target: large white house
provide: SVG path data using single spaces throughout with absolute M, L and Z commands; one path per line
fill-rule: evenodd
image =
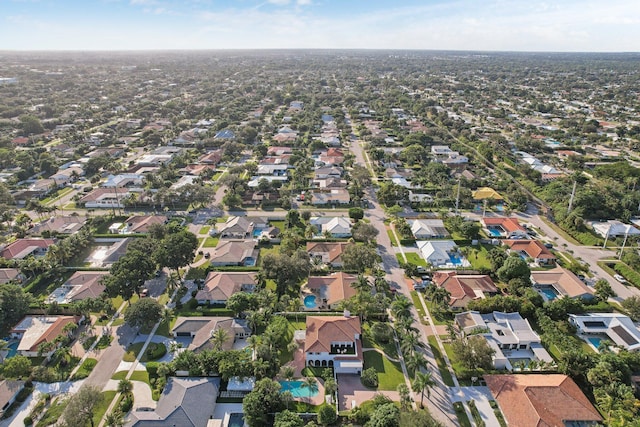
M 359 317 L 343 316 L 307 316 L 306 321 L 305 356 L 307 365 L 313 367 L 333 367 L 336 374 L 361 374 L 363 369 L 363 360 L 361 336 L 361 325 Z
M 457 250 L 457 246 L 453 240 L 439 240 L 437 241 L 417 241 L 416 243 L 424 259 L 432 265 L 438 267 L 443 266 L 451 268 L 460 267 L 467 267 L 471 265 Z
M 629 351 L 636 351 L 640 350 L 640 331 L 629 317 L 618 313 L 588 313 L 583 315 L 569 314 L 569 322 L 577 328 L 579 334 L 584 335 L 589 342 L 594 343 L 590 338 L 599 338 L 603 340 L 607 339 L 615 345 L 622 347 Z

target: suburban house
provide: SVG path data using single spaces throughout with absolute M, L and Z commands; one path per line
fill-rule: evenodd
M 167 383 L 155 409 L 150 411 L 149 408 L 138 408 L 132 411 L 125 425 L 127 427 L 146 427 L 169 426 L 192 427 L 206 427 L 213 416 L 220 387 L 220 378 L 216 377 L 167 377 Z
M 89 298 L 97 298 L 104 292 L 105 287 L 102 283 L 102 279 L 110 273 L 106 271 L 77 271 L 61 286 L 55 290 L 46 299 L 47 303 L 56 302 L 60 304 L 65 304 Z
M 499 193 L 493 189 L 489 187 L 482 187 L 472 192 L 472 196 L 473 200 L 480 201 L 486 200 L 493 201 L 502 201 L 503 197 Z
M 629 351 L 636 351 L 640 350 L 640 332 L 631 319 L 623 314 L 615 313 L 588 313 L 583 315 L 569 314 L 569 322 L 577 328 L 579 334 L 583 335 L 590 342 L 594 343 L 593 338 L 599 338 L 599 340 L 610 340 L 614 345 L 619 346 Z
M 20 380 L 0 380 L 0 417 L 2 417 L 7 409 L 15 402 L 17 397 L 20 392 L 24 388 L 25 382 Z
M 531 272 L 531 280 L 536 290 L 548 301 L 561 297 L 578 298 L 589 300 L 594 298 L 594 292 L 571 271 L 562 267 L 558 266 L 550 270 L 534 271 Z
M 253 238 L 252 234 L 254 229 L 254 222 L 246 217 L 236 216 L 230 216 L 225 223 L 219 225 L 217 228 L 220 238 L 227 239 L 244 239 Z
M 9 244 L 1 250 L 0 254 L 3 258 L 11 260 L 17 260 L 24 259 L 30 256 L 41 257 L 45 255 L 49 247 L 56 242 L 52 239 L 30 238 L 22 238 L 24 239 L 19 239 Z
M 214 332 L 219 329 L 223 329 L 226 333 L 227 339 L 222 346 L 222 350 L 231 350 L 237 339 L 243 339 L 251 336 L 251 330 L 244 320 L 227 317 L 178 317 L 172 329 L 172 335 L 176 338 L 190 338 L 191 340 L 186 348 L 195 352 L 199 352 L 207 349 L 211 349 L 215 346 L 211 341 Z
M 358 316 L 352 317 L 347 314 L 343 316 L 310 316 L 306 317 L 305 356 L 307 365 L 313 367 L 333 367 L 335 374 L 361 374 L 363 369 L 363 360 L 361 336 L 361 324 Z
M 257 283 L 257 272 L 221 272 L 213 271 L 208 273 L 203 288 L 197 292 L 195 297 L 199 304 L 226 304 L 227 300 L 234 294 L 240 292 L 253 292 Z
M 451 240 L 439 240 L 437 241 L 417 241 L 416 244 L 424 259 L 430 264 L 436 267 L 440 267 L 442 266 L 451 268 L 458 267 L 467 267 L 471 264 L 459 254 L 456 243 Z
M 413 234 L 416 239 L 421 240 L 442 238 L 446 238 L 450 236 L 444 225 L 443 221 L 440 219 L 416 219 L 409 222 L 410 227 Z
M 330 234 L 332 238 L 346 238 L 351 237 L 352 233 L 351 232 L 352 225 L 350 219 L 345 217 L 315 217 L 310 219 L 310 223 L 317 228 L 318 234 L 323 237 L 326 233 Z
M 24 279 L 24 277 L 18 268 L 0 268 L 0 284 L 11 283 L 21 283 Z
M 306 249 L 312 259 L 319 259 L 325 264 L 335 268 L 340 268 L 343 266 L 342 255 L 346 247 L 353 243 L 339 242 L 307 242 Z
M 120 174 L 118 175 L 109 175 L 104 183 L 100 186 L 110 188 L 116 187 L 119 188 L 130 188 L 143 187 L 145 179 L 144 175 L 140 174 Z
M 592 222 L 591 225 L 594 231 L 595 232 L 604 238 L 612 238 L 624 236 L 635 235 L 639 235 L 640 231 L 632 225 L 623 223 L 619 221 L 615 220 L 610 220 L 605 222 Z
M 130 193 L 130 190 L 122 188 L 118 190 L 116 187 L 104 187 L 102 188 L 97 188 L 78 200 L 78 205 L 83 206 L 88 209 L 91 208 L 124 208 L 123 200 L 126 200 Z M 144 190 L 140 189 L 140 193 Z
M 505 240 L 504 242 L 509 248 L 510 252 L 516 253 L 524 259 L 531 258 L 533 262 L 539 265 L 554 265 L 556 261 L 556 257 L 540 242 L 536 240 Z
M 108 246 L 102 246 L 97 249 L 87 258 L 86 262 L 90 263 L 91 266 L 105 268 L 109 267 L 124 255 L 129 244 L 134 238 L 128 237 L 129 238 L 119 239 Z
M 348 274 L 341 272 L 337 272 L 326 276 L 311 276 L 303 289 L 303 293 L 306 291 L 316 296 L 316 307 L 310 307 L 308 308 L 329 309 L 334 310 L 338 308 L 339 303 L 356 295 L 356 291 L 352 286 L 359 278 L 355 275 Z
M 568 427 L 573 426 L 587 427 L 600 425 L 603 420 L 599 413 L 573 380 L 564 374 L 513 374 L 509 375 L 485 375 L 484 380 L 503 414 L 508 426 L 555 426 Z
M 221 240 L 211 255 L 210 260 L 212 266 L 252 266 L 256 265 L 259 253 L 256 242 L 252 240 Z
M 480 334 L 486 339 L 490 347 L 494 349 L 493 362 L 495 369 L 501 369 L 514 370 L 513 360 L 523 361 L 527 359 L 547 363 L 553 362 L 553 360 L 541 343 L 541 339 L 533 330 L 527 320 L 522 318 L 518 312 L 511 313 L 495 312 L 482 315 L 476 311 L 469 311 L 455 315 L 455 324 L 465 336 Z
M 20 340 L 17 349 L 17 353 L 27 357 L 39 357 L 38 350 L 39 345 L 45 342 L 54 342 L 59 335 L 66 334 L 62 331 L 67 324 L 76 324 L 80 319 L 74 316 L 41 316 L 33 315 L 24 317 L 10 332 L 11 338 Z M 43 354 L 43 356 L 48 356 L 54 352 L 52 349 L 49 353 Z
M 521 226 L 517 218 L 503 217 L 486 217 L 481 218 L 488 236 L 494 238 L 506 238 L 510 239 L 527 238 L 527 230 Z
M 41 235 L 45 232 L 52 234 L 58 234 L 71 235 L 76 233 L 85 225 L 87 218 L 79 216 L 58 216 L 49 218 L 33 226 L 28 232 L 32 235 Z
M 433 283 L 437 286 L 441 287 L 447 290 L 450 295 L 449 305 L 453 310 L 464 309 L 470 301 L 485 298 L 485 296 L 492 296 L 498 294 L 498 290 L 491 278 L 487 275 L 460 275 L 453 271 L 439 271 L 433 274 Z
M 342 167 L 336 166 L 331 166 L 327 167 L 322 167 L 315 169 L 314 174 L 314 179 L 319 179 L 336 178 L 338 179 L 342 177 L 343 171 Z
M 135 215 L 130 217 L 125 221 L 124 226 L 120 231 L 123 234 L 129 234 L 127 233 L 136 234 L 141 233 L 139 234 L 149 233 L 151 225 L 163 225 L 167 223 L 168 219 L 166 216 L 160 215 Z
M 349 192 L 343 188 L 335 188 L 328 190 L 319 190 L 311 192 L 311 205 L 332 205 L 349 204 L 351 200 Z

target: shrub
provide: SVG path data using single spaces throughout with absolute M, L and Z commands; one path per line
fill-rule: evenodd
M 392 329 L 388 323 L 376 322 L 371 328 L 372 338 L 378 343 L 387 344 L 392 338 L 393 333 Z
M 167 351 L 166 346 L 162 343 L 150 343 L 146 351 L 147 360 L 155 360 L 159 359 L 165 355 Z
M 159 364 L 158 362 L 148 362 L 146 365 L 147 372 L 148 372 L 150 377 L 157 377 L 157 372 Z M 166 352 L 166 347 L 165 350 Z
M 120 403 L 120 409 L 122 413 L 128 413 L 131 409 L 133 405 L 133 401 L 132 397 L 127 396 L 122 399 Z
M 337 416 L 335 408 L 329 405 L 323 404 L 319 409 L 317 419 L 319 423 L 325 426 L 330 425 L 335 423 L 337 419 Z
M 367 387 L 373 388 L 377 388 L 379 384 L 377 370 L 376 372 L 375 368 L 371 367 L 372 368 L 365 369 L 362 374 L 361 380 L 363 385 Z
M 28 416 L 24 418 L 23 422 L 25 426 L 31 426 L 33 423 L 32 417 Z

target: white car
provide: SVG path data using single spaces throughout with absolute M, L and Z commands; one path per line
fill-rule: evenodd
M 614 278 L 621 283 L 626 283 L 626 279 L 622 276 L 618 274 L 616 274 L 615 273 Z

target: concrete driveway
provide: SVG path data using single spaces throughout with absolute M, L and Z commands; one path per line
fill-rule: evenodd
M 386 396 L 395 401 L 399 401 L 400 399 L 398 392 L 394 391 L 380 390 L 373 390 L 362 385 L 359 375 L 339 374 L 337 375 L 339 408 L 340 411 L 349 410 L 356 406 L 360 406 L 365 401 L 373 399 L 376 394 L 381 394 Z

